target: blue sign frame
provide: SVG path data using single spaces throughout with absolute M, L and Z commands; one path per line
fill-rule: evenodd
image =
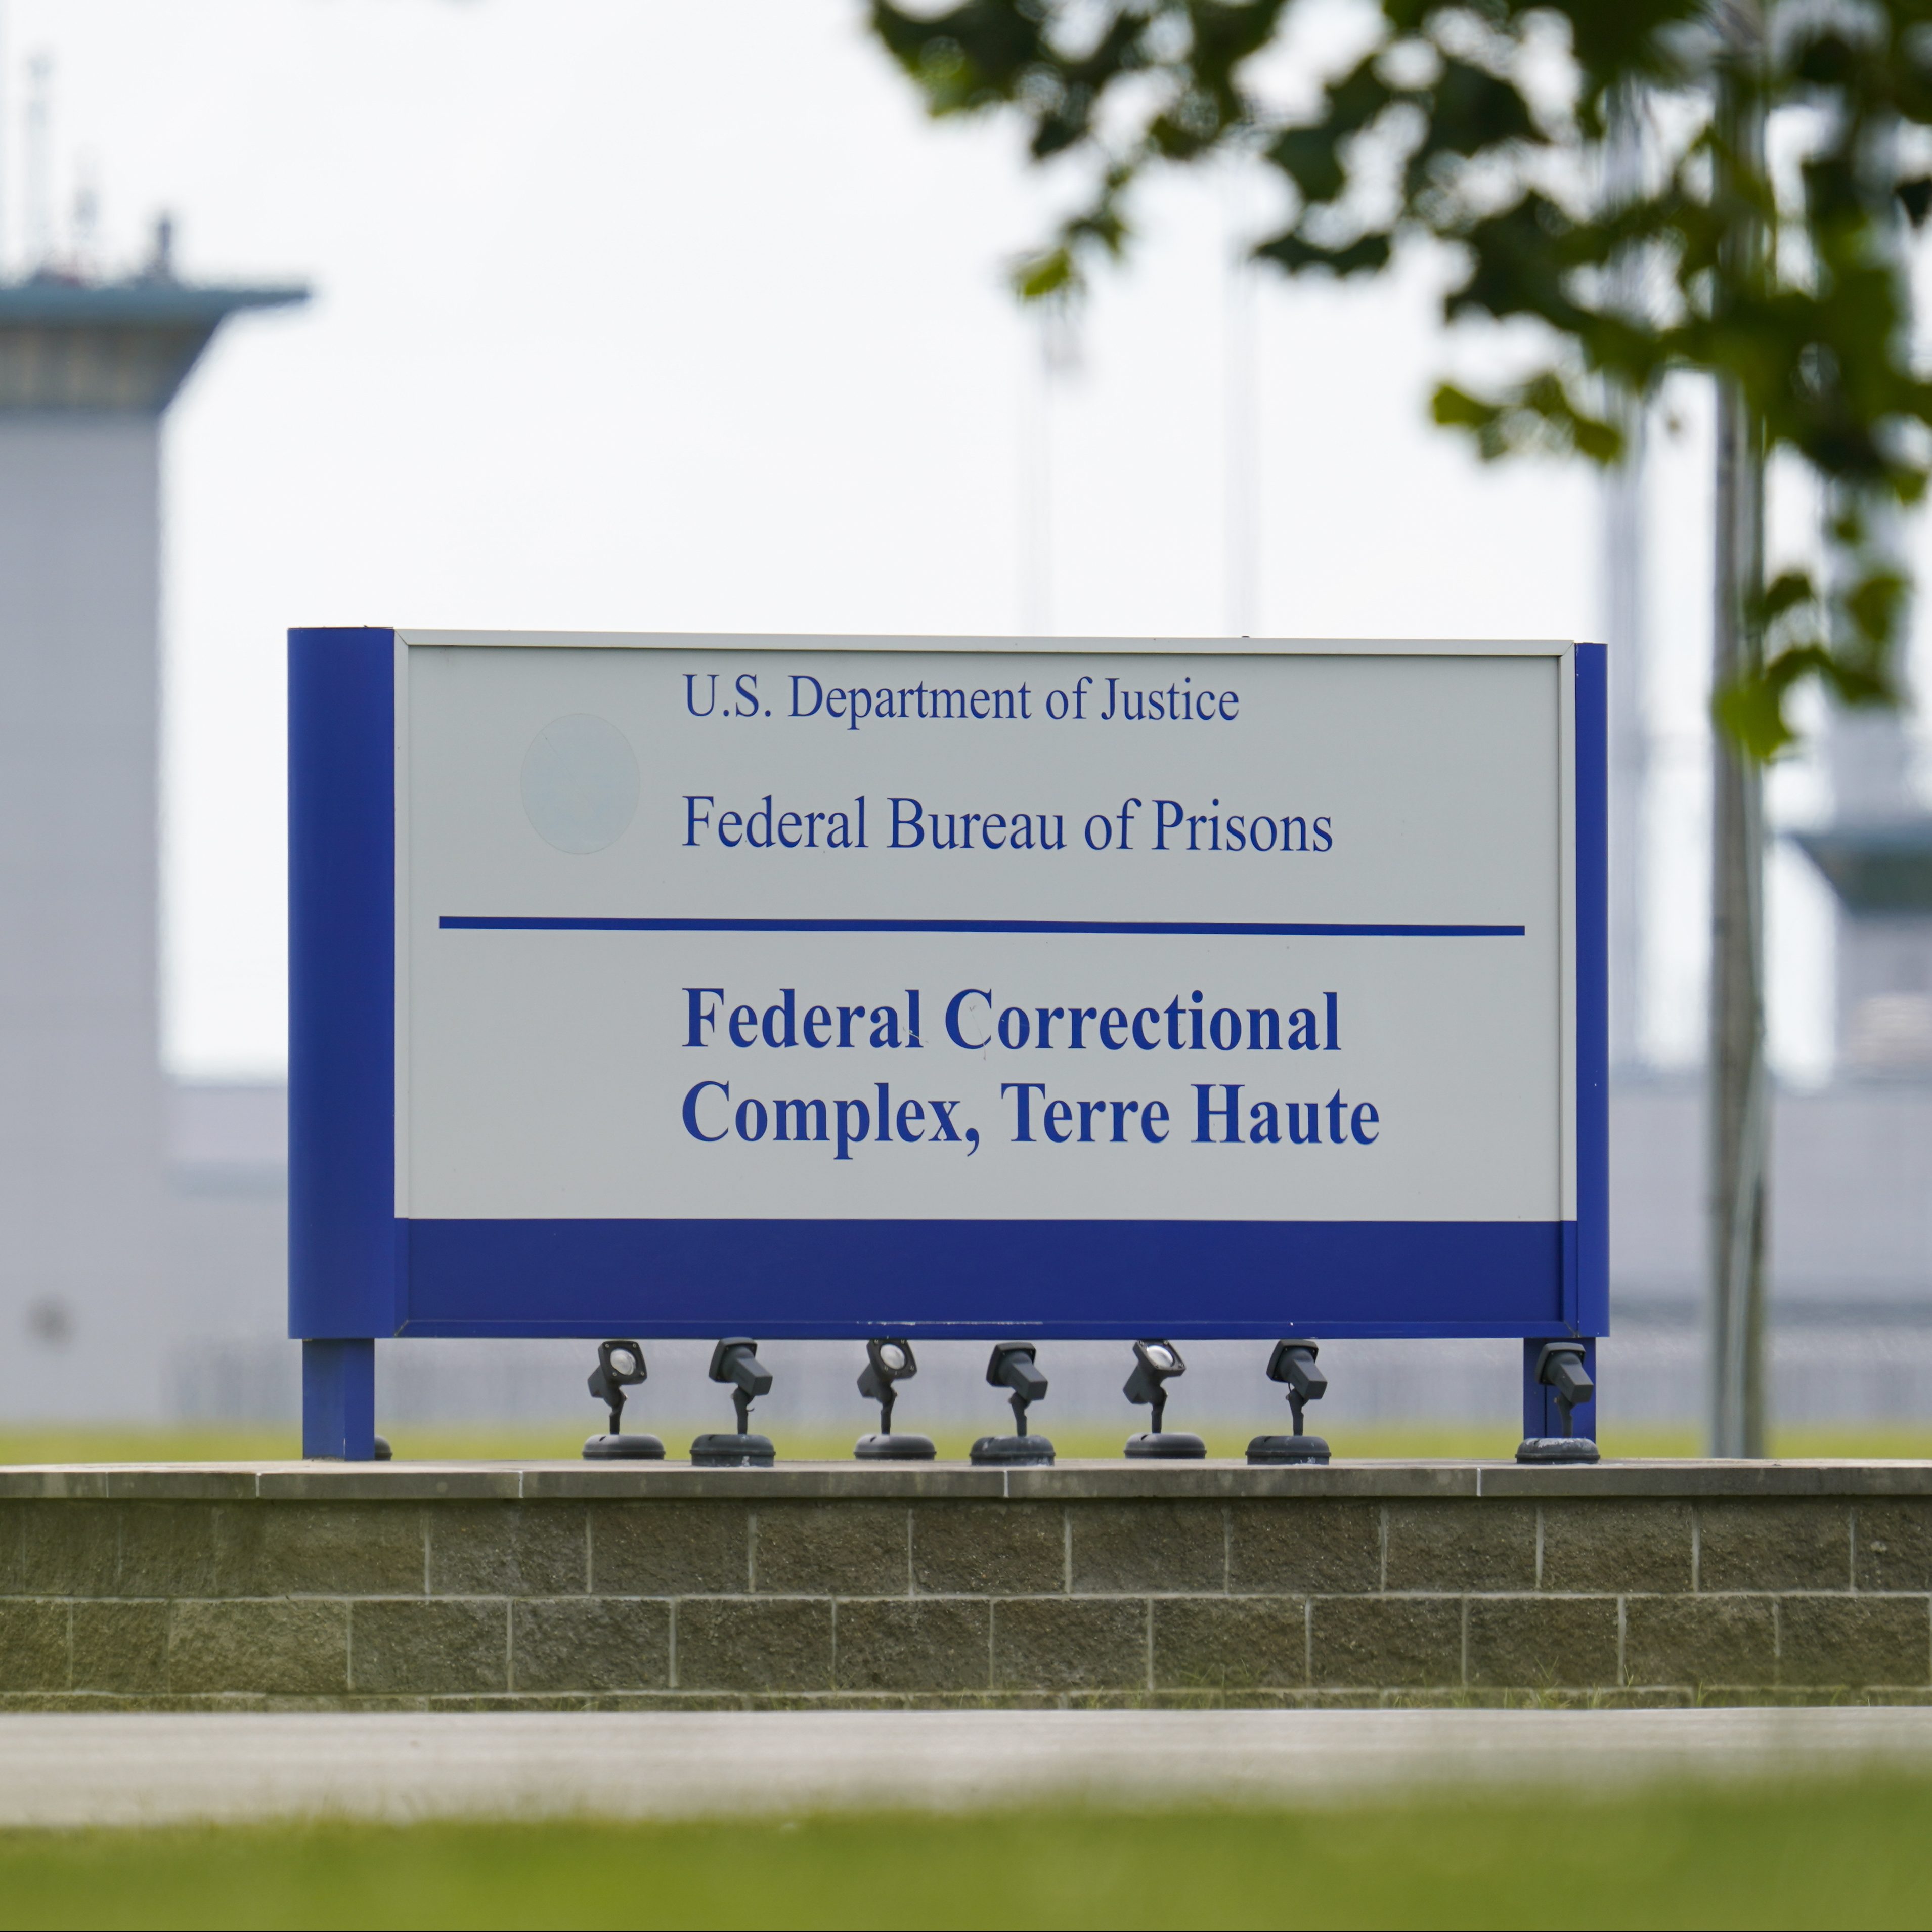
M 364 1459 L 373 1453 L 373 1342 L 399 1336 L 664 1336 L 855 1338 L 886 1332 L 961 1338 L 1513 1336 L 1526 1342 L 1526 1429 L 1545 1434 L 1548 1396 L 1530 1378 L 1537 1346 L 1549 1338 L 1598 1338 L 1608 1331 L 1607 754 L 1605 649 L 1574 646 L 1577 1218 L 1563 1222 L 681 1220 L 406 1221 L 395 1215 L 395 631 L 370 628 L 298 628 L 290 632 L 290 1334 L 304 1341 L 304 1454 Z M 992 1280 L 1011 1294 L 1012 1313 L 965 1323 L 945 1318 L 964 1285 Z M 1205 1324 L 1176 1312 L 1174 1282 L 1215 1276 L 1222 1312 Z M 670 1286 L 681 1312 L 668 1318 L 656 1298 Z M 544 1312 L 529 1306 L 534 1282 L 543 1283 Z

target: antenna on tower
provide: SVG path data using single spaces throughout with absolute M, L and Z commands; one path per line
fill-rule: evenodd
M 9 172 L 6 166 L 6 140 L 8 127 L 7 89 L 8 67 L 5 29 L 7 23 L 5 0 L 0 0 L 0 284 L 6 280 L 6 189 L 9 184 Z
M 1078 373 L 1082 363 L 1078 317 L 1064 296 L 1051 296 L 1030 304 L 1022 320 L 1030 334 L 1020 423 L 1021 456 L 1019 584 L 1022 634 L 1037 638 L 1053 635 L 1054 458 L 1060 395 L 1066 378 Z
M 1259 544 L 1256 274 L 1251 256 L 1256 224 L 1249 161 L 1244 158 L 1240 171 L 1222 182 L 1226 260 L 1223 287 L 1222 502 L 1224 567 L 1222 628 L 1226 636 L 1246 638 L 1258 630 Z
M 142 278 L 149 281 L 170 282 L 174 279 L 173 255 L 175 226 L 172 214 L 164 212 L 157 217 L 154 224 L 151 254 Z
M 26 106 L 25 172 L 26 242 L 29 274 L 44 272 L 52 265 L 53 242 L 50 170 L 51 103 L 53 59 L 44 50 L 32 55 L 28 62 L 28 91 Z
M 70 209 L 69 254 L 73 272 L 83 280 L 92 280 L 98 266 L 96 255 L 100 224 L 100 196 L 92 157 L 82 157 Z

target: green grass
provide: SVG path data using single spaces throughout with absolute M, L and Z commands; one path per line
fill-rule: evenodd
M 84 1429 L 53 1426 L 0 1428 L 0 1463 L 272 1460 L 299 1456 L 299 1431 L 292 1424 Z M 581 1418 L 512 1426 L 384 1425 L 400 1459 L 520 1460 L 577 1456 L 595 1421 Z M 1340 1416 L 1322 1420 L 1336 1455 L 1342 1458 L 1507 1457 L 1516 1445 L 1508 1424 L 1350 1424 Z M 1789 1456 L 1932 1458 L 1932 1426 L 1852 1424 L 1774 1430 L 1773 1453 Z M 1607 1430 L 1600 1444 L 1606 1455 L 1628 1456 L 1693 1456 L 1705 1453 L 1699 1433 L 1690 1428 L 1637 1424 Z M 1055 1427 L 1042 1411 L 1036 1424 L 1053 1438 L 1062 1457 L 1118 1457 L 1134 1422 L 1124 1414 L 1118 1430 Z M 848 1431 L 775 1430 L 782 1460 L 848 1459 L 865 1418 L 856 1413 Z M 672 1457 L 683 1456 L 698 1430 L 717 1426 L 718 1418 L 675 1423 L 638 1416 L 634 1426 L 661 1435 Z M 1204 1430 L 1210 1455 L 1240 1456 L 1250 1436 L 1270 1423 L 1259 1415 L 1249 1425 Z M 934 1437 L 941 1457 L 964 1459 L 978 1430 L 939 1430 Z M 991 1405 L 983 1430 L 1000 1427 L 1004 1412 Z
M 440 1927 L 1925 1926 L 1932 1916 L 1932 1781 L 1869 1778 L 1769 1789 L 1658 1788 L 1588 1802 L 1560 1794 L 1390 1802 L 1334 1810 L 1118 1813 L 1058 1808 L 947 1818 L 894 1815 L 648 1826 L 495 1824 L 0 1834 L 0 1927 Z

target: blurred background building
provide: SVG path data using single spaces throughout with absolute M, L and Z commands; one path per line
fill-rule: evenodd
M 18 1326 L 0 1361 L 0 1413 L 204 1421 L 284 1420 L 296 1412 L 298 1364 L 280 1329 L 287 1187 L 285 1090 L 278 1083 L 166 1080 L 160 1070 L 157 941 L 158 434 L 164 412 L 227 316 L 305 299 L 299 288 L 190 286 L 173 279 L 162 234 L 151 267 L 136 279 L 92 285 L 47 274 L 0 290 L 0 1202 L 11 1238 L 0 1253 L 0 1299 Z M 1783 1422 L 1923 1418 L 1932 1402 L 1932 825 L 1911 790 L 1908 726 L 1887 717 L 1830 722 L 1831 814 L 1792 838 L 1834 891 L 1838 1016 L 1832 1077 L 1778 1098 L 1772 1310 L 1776 1414 Z M 1644 862 L 1653 816 L 1644 704 L 1645 641 L 1628 588 L 1642 573 L 1641 472 L 1610 484 L 1604 517 L 1613 652 L 1613 953 L 1617 964 L 1612 1171 L 1615 1336 L 1604 1353 L 1606 1400 L 1622 1419 L 1690 1423 L 1702 1410 L 1702 1088 L 1694 1070 L 1658 1070 L 1645 1060 L 1637 998 L 1646 943 Z M 572 1343 L 400 1343 L 382 1351 L 384 1412 L 390 1420 L 548 1420 L 576 1407 L 585 1348 Z M 1330 1343 L 1333 1430 L 1356 1422 L 1492 1420 L 1507 1433 L 1518 1373 L 1510 1344 Z M 775 1343 L 775 1417 L 814 1424 L 859 1417 L 849 1346 Z M 1195 1344 L 1189 1412 L 1219 1420 L 1273 1412 L 1258 1348 Z M 1055 1346 L 1062 1418 L 1100 1422 L 1117 1414 L 1124 1352 L 1114 1344 Z M 992 1413 L 975 1344 L 928 1346 L 921 1411 L 950 1422 Z M 680 1419 L 700 1406 L 699 1346 L 668 1345 L 658 1352 Z
M 259 1328 L 262 1286 L 280 1270 L 281 1181 L 239 1195 L 223 1161 L 272 1164 L 284 1112 L 280 1092 L 170 1088 L 162 1074 L 159 957 L 161 418 L 228 316 L 304 300 L 299 288 L 188 286 L 174 278 L 165 221 L 144 270 L 125 280 L 94 281 L 50 268 L 0 290 L 0 1300 L 26 1331 L 0 1352 L 0 1413 L 163 1414 L 178 1406 L 171 1364 L 184 1337 L 218 1333 L 243 1308 Z M 49 1376 L 83 1325 L 85 1373 Z
M 296 1352 L 283 1335 L 286 1141 L 279 1048 L 281 633 L 288 622 L 367 621 L 739 631 L 1604 636 L 1613 661 L 1613 1335 L 1602 1360 L 1608 1414 L 1695 1425 L 1703 1412 L 1701 1033 L 1708 421 L 1694 389 L 1666 392 L 1635 467 L 1600 492 L 1575 472 L 1484 470 L 1426 427 L 1423 398 L 1446 357 L 1426 274 L 1373 295 L 1280 285 L 1229 265 L 1267 212 L 1243 191 L 1152 199 L 1141 256 L 1079 326 L 1044 340 L 1010 309 L 998 266 L 1044 218 L 1011 158 L 924 127 L 837 0 L 741 0 L 737 110 L 725 127 L 699 91 L 658 85 L 717 57 L 702 11 L 496 0 L 466 8 L 266 0 L 232 16 L 93 0 L 10 0 L 0 47 L 0 1418 L 286 1419 L 296 1412 Z M 1932 839 L 1918 722 L 1818 715 L 1810 752 L 1773 782 L 1774 1416 L 1784 1422 L 1932 1416 Z M 378 1352 L 386 1418 L 590 1419 L 580 1345 L 399 1342 Z M 1514 1344 L 1335 1343 L 1324 1430 L 1343 1442 L 1352 1421 L 1478 1419 L 1514 1436 L 1519 1368 Z M 148 219 L 117 221 L 98 179 L 117 168 L 189 209 L 222 260 L 302 260 L 323 294 L 183 272 Z M 850 1348 L 777 1344 L 772 1424 L 862 1422 Z M 1173 1413 L 1271 1423 L 1281 1408 L 1255 1347 L 1196 1346 Z M 1126 1424 L 1124 1349 L 1056 1345 L 1052 1417 Z M 927 1348 L 915 1408 L 933 1418 L 998 1419 L 976 1345 Z M 697 1346 L 655 1350 L 649 1412 L 694 1420 L 710 1412 Z M 1802 549 L 1816 506 L 1774 504 L 1774 544 Z M 74 138 L 54 138 L 46 47 L 58 47 Z M 224 325 L 265 304 L 290 320 Z M 223 346 L 173 404 L 218 328 Z

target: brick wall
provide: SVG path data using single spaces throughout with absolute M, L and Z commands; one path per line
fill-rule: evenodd
M 0 1471 L 0 1707 L 683 1706 L 854 1704 L 1932 1702 L 1932 1465 L 1613 1465 L 1573 1472 L 1454 1466 L 1137 1471 L 1107 1464 L 1012 1472 L 800 1466 L 760 1472 L 538 1466 Z

